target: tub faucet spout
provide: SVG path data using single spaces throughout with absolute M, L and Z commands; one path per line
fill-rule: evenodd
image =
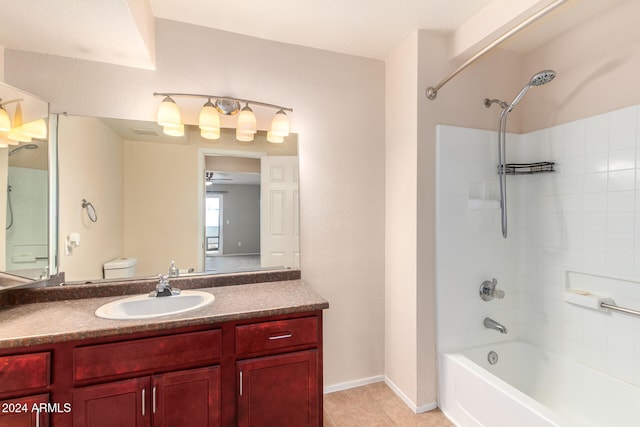
M 507 328 L 503 325 L 490 318 L 486 317 L 488 318 L 485 318 L 483 324 L 486 328 L 493 329 L 503 334 L 507 334 Z

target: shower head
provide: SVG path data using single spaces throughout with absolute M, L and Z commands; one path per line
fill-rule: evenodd
M 545 84 L 549 82 L 555 78 L 556 73 L 552 70 L 544 70 L 534 75 L 531 79 L 529 84 L 532 86 L 540 86 Z
M 514 99 L 509 106 L 506 112 L 511 112 L 524 96 L 527 91 L 533 86 L 540 86 L 545 84 L 553 80 L 556 74 L 554 70 L 544 70 L 539 72 L 532 76 L 529 83 L 526 85 Z
M 29 150 L 36 149 L 39 147 L 35 144 L 27 144 L 18 147 L 14 149 L 9 152 L 9 156 L 15 154 L 23 149 L 27 149 Z

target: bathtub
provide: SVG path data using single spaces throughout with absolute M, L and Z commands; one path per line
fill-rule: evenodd
M 461 352 L 439 355 L 439 403 L 442 410 L 457 427 L 550 427 L 640 427 L 640 388 L 606 375 L 556 354 L 547 352 L 523 342 L 515 341 L 475 348 Z M 498 361 L 493 365 L 489 363 L 488 353 L 492 351 L 498 355 Z

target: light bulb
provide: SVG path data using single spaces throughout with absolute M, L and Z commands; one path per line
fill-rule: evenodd
M 184 126 L 185 125 L 181 124 L 178 126 L 164 126 L 163 128 L 163 132 L 167 135 L 176 137 L 180 137 L 184 135 Z
M 220 127 L 220 119 L 217 111 L 215 107 L 211 102 L 211 100 L 208 100 L 201 109 L 199 117 L 199 125 L 200 129 L 208 131 L 219 131 Z
M 284 137 L 282 136 L 274 135 L 272 131 L 268 131 L 267 134 L 267 141 L 274 143 L 283 143 L 284 141 Z
M 255 115 L 252 110 L 247 104 L 240 112 L 238 118 L 237 126 L 237 130 L 244 134 L 250 133 L 254 135 L 257 131 L 257 124 Z
M 23 124 L 23 133 L 27 136 L 39 139 L 43 139 L 47 137 L 47 127 L 46 123 L 44 119 L 40 119 Z
M 6 110 L 0 104 L 0 132 L 8 132 L 11 128 L 11 124 L 9 116 Z
M 12 127 L 7 136 L 8 139 L 19 142 L 31 142 L 32 138 L 26 135 L 25 135 L 23 126 L 19 126 L 15 127 Z
M 285 137 L 289 135 L 290 129 L 288 118 L 285 112 L 281 108 L 275 115 L 272 121 L 271 126 L 271 132 L 274 136 L 278 136 Z
M 211 140 L 219 139 L 220 137 L 220 129 L 214 130 L 201 129 L 200 133 L 202 138 L 208 139 Z
M 171 127 L 175 128 L 180 126 L 181 122 L 180 110 L 175 102 L 168 96 L 166 96 L 161 103 L 158 110 L 157 121 L 158 125 L 165 127 Z
M 239 141 L 244 142 L 248 142 L 253 141 L 254 137 L 254 133 L 246 133 L 242 132 L 238 129 L 236 129 L 236 139 Z

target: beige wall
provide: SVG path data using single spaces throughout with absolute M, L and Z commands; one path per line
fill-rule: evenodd
M 66 273 L 66 280 L 99 279 L 103 277 L 103 264 L 111 259 L 123 256 L 123 205 L 122 201 L 123 187 L 123 146 L 120 138 L 97 119 L 59 116 L 58 139 L 65 142 L 59 146 L 59 248 L 60 270 Z M 80 233 L 80 246 L 72 250 L 72 255 L 65 255 L 65 238 L 72 232 Z M 89 220 L 85 209 L 81 207 L 82 198 L 91 202 L 96 210 L 98 220 L 94 223 Z
M 385 373 L 405 396 L 409 404 L 419 410 L 432 408 L 436 401 L 435 307 L 434 297 L 435 277 L 435 158 L 435 125 L 445 124 L 492 129 L 496 127 L 499 109 L 486 109 L 483 104 L 484 98 L 510 98 L 521 88 L 520 67 L 521 56 L 508 52 L 494 52 L 475 64 L 442 88 L 436 101 L 428 101 L 424 94 L 426 88 L 434 85 L 456 66 L 448 62 L 448 39 L 443 35 L 417 30 L 386 61 L 386 231 L 385 285 L 386 295 Z
M 640 90 L 638 90 L 638 77 L 640 73 L 640 26 L 637 21 L 640 14 L 640 3 L 636 0 L 628 0 L 616 5 L 587 23 L 568 32 L 526 55 L 524 63 L 524 79 L 541 69 L 552 68 L 557 71 L 557 78 L 548 84 L 548 88 L 540 88 L 527 94 L 527 102 L 522 104 L 522 132 L 528 132 L 640 103 Z
M 416 374 L 418 357 L 416 345 L 416 266 L 417 211 L 416 202 L 417 168 L 417 111 L 418 35 L 415 31 L 386 61 L 386 144 L 385 155 L 386 178 L 385 199 L 386 203 L 385 246 L 385 376 L 414 404 L 418 403 Z
M 156 20 L 157 71 L 147 71 L 52 56 L 7 51 L 7 82 L 50 100 L 52 111 L 98 116 L 153 120 L 160 100 L 152 96 L 153 91 L 168 91 L 224 94 L 284 105 L 295 108 L 290 116 L 292 131 L 299 134 L 301 234 L 301 266 L 303 279 L 330 302 L 331 308 L 325 312 L 324 338 L 325 350 L 325 385 L 332 385 L 384 374 L 384 242 L 384 159 L 384 62 L 257 39 L 220 31 L 163 20 Z M 156 201 L 156 208 L 160 209 L 164 201 Z
M 126 141 L 124 151 L 124 174 L 125 178 L 124 197 L 125 210 L 124 217 L 124 252 L 126 256 L 139 257 L 137 274 L 150 275 L 167 274 L 172 259 L 180 269 L 198 268 L 197 230 L 198 216 L 197 166 L 198 162 L 198 152 L 196 146 L 149 143 Z

